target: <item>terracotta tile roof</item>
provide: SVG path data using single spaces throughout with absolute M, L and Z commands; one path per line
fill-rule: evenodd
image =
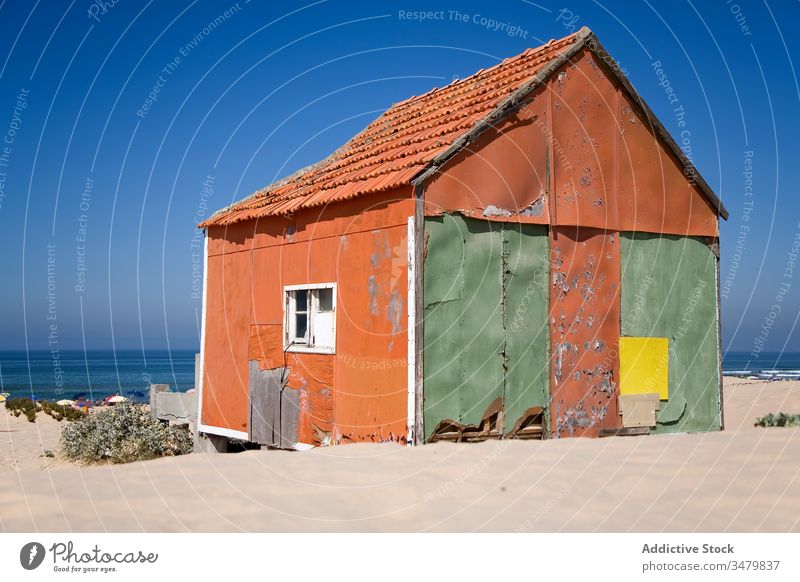
M 552 61 L 575 45 L 582 32 L 575 34 L 526 51 L 469 77 L 395 104 L 342 147 L 326 159 L 287 178 L 266 187 L 216 213 L 199 226 L 225 225 L 260 217 L 291 214 L 301 209 L 323 205 L 407 184 L 453 144 L 488 116 L 516 91 L 530 81 Z

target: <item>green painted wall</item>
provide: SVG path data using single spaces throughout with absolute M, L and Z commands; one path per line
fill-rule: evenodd
M 535 225 L 514 225 L 464 218 L 458 214 L 425 219 L 427 240 L 424 270 L 424 426 L 427 440 L 441 419 L 451 419 L 463 424 L 478 424 L 489 405 L 499 397 L 503 397 L 505 408 L 505 424 L 509 429 L 523 411 L 532 406 L 546 407 L 549 390 L 547 313 L 548 243 L 546 227 Z
M 506 430 L 510 430 L 526 409 L 539 405 L 545 409 L 545 427 L 550 427 L 549 408 L 549 356 L 550 346 L 548 321 L 549 307 L 549 239 L 546 225 L 506 224 L 503 233 L 506 251 L 505 320 L 507 365 L 505 383 L 505 408 Z
M 661 403 L 656 432 L 678 432 L 714 430 L 720 427 L 717 321 L 716 257 L 708 246 L 699 238 L 637 233 L 622 233 L 621 240 L 622 280 L 621 327 L 623 336 L 663 337 L 669 338 L 669 400 Z

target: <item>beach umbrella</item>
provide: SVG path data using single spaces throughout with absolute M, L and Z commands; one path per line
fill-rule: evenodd
M 120 395 L 116 395 L 108 397 L 104 401 L 108 404 L 115 404 L 128 401 L 129 400 L 125 397 Z
M 62 406 L 71 406 L 75 404 L 74 400 L 67 399 L 64 399 L 57 401 L 56 404 Z
M 4 393 L 2 394 L 0 394 L 0 402 L 4 402 L 7 398 L 6 394 Z

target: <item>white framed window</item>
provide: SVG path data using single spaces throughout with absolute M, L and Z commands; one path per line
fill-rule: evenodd
M 287 351 L 325 353 L 335 354 L 336 300 L 336 283 L 325 283 L 321 284 L 284 286 L 284 348 Z

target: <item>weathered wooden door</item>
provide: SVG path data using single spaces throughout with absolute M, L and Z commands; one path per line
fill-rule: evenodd
M 291 449 L 295 447 L 296 441 L 299 405 L 296 391 L 287 387 L 288 371 L 284 368 L 261 370 L 257 361 L 251 361 L 249 383 L 249 441 L 276 448 Z

